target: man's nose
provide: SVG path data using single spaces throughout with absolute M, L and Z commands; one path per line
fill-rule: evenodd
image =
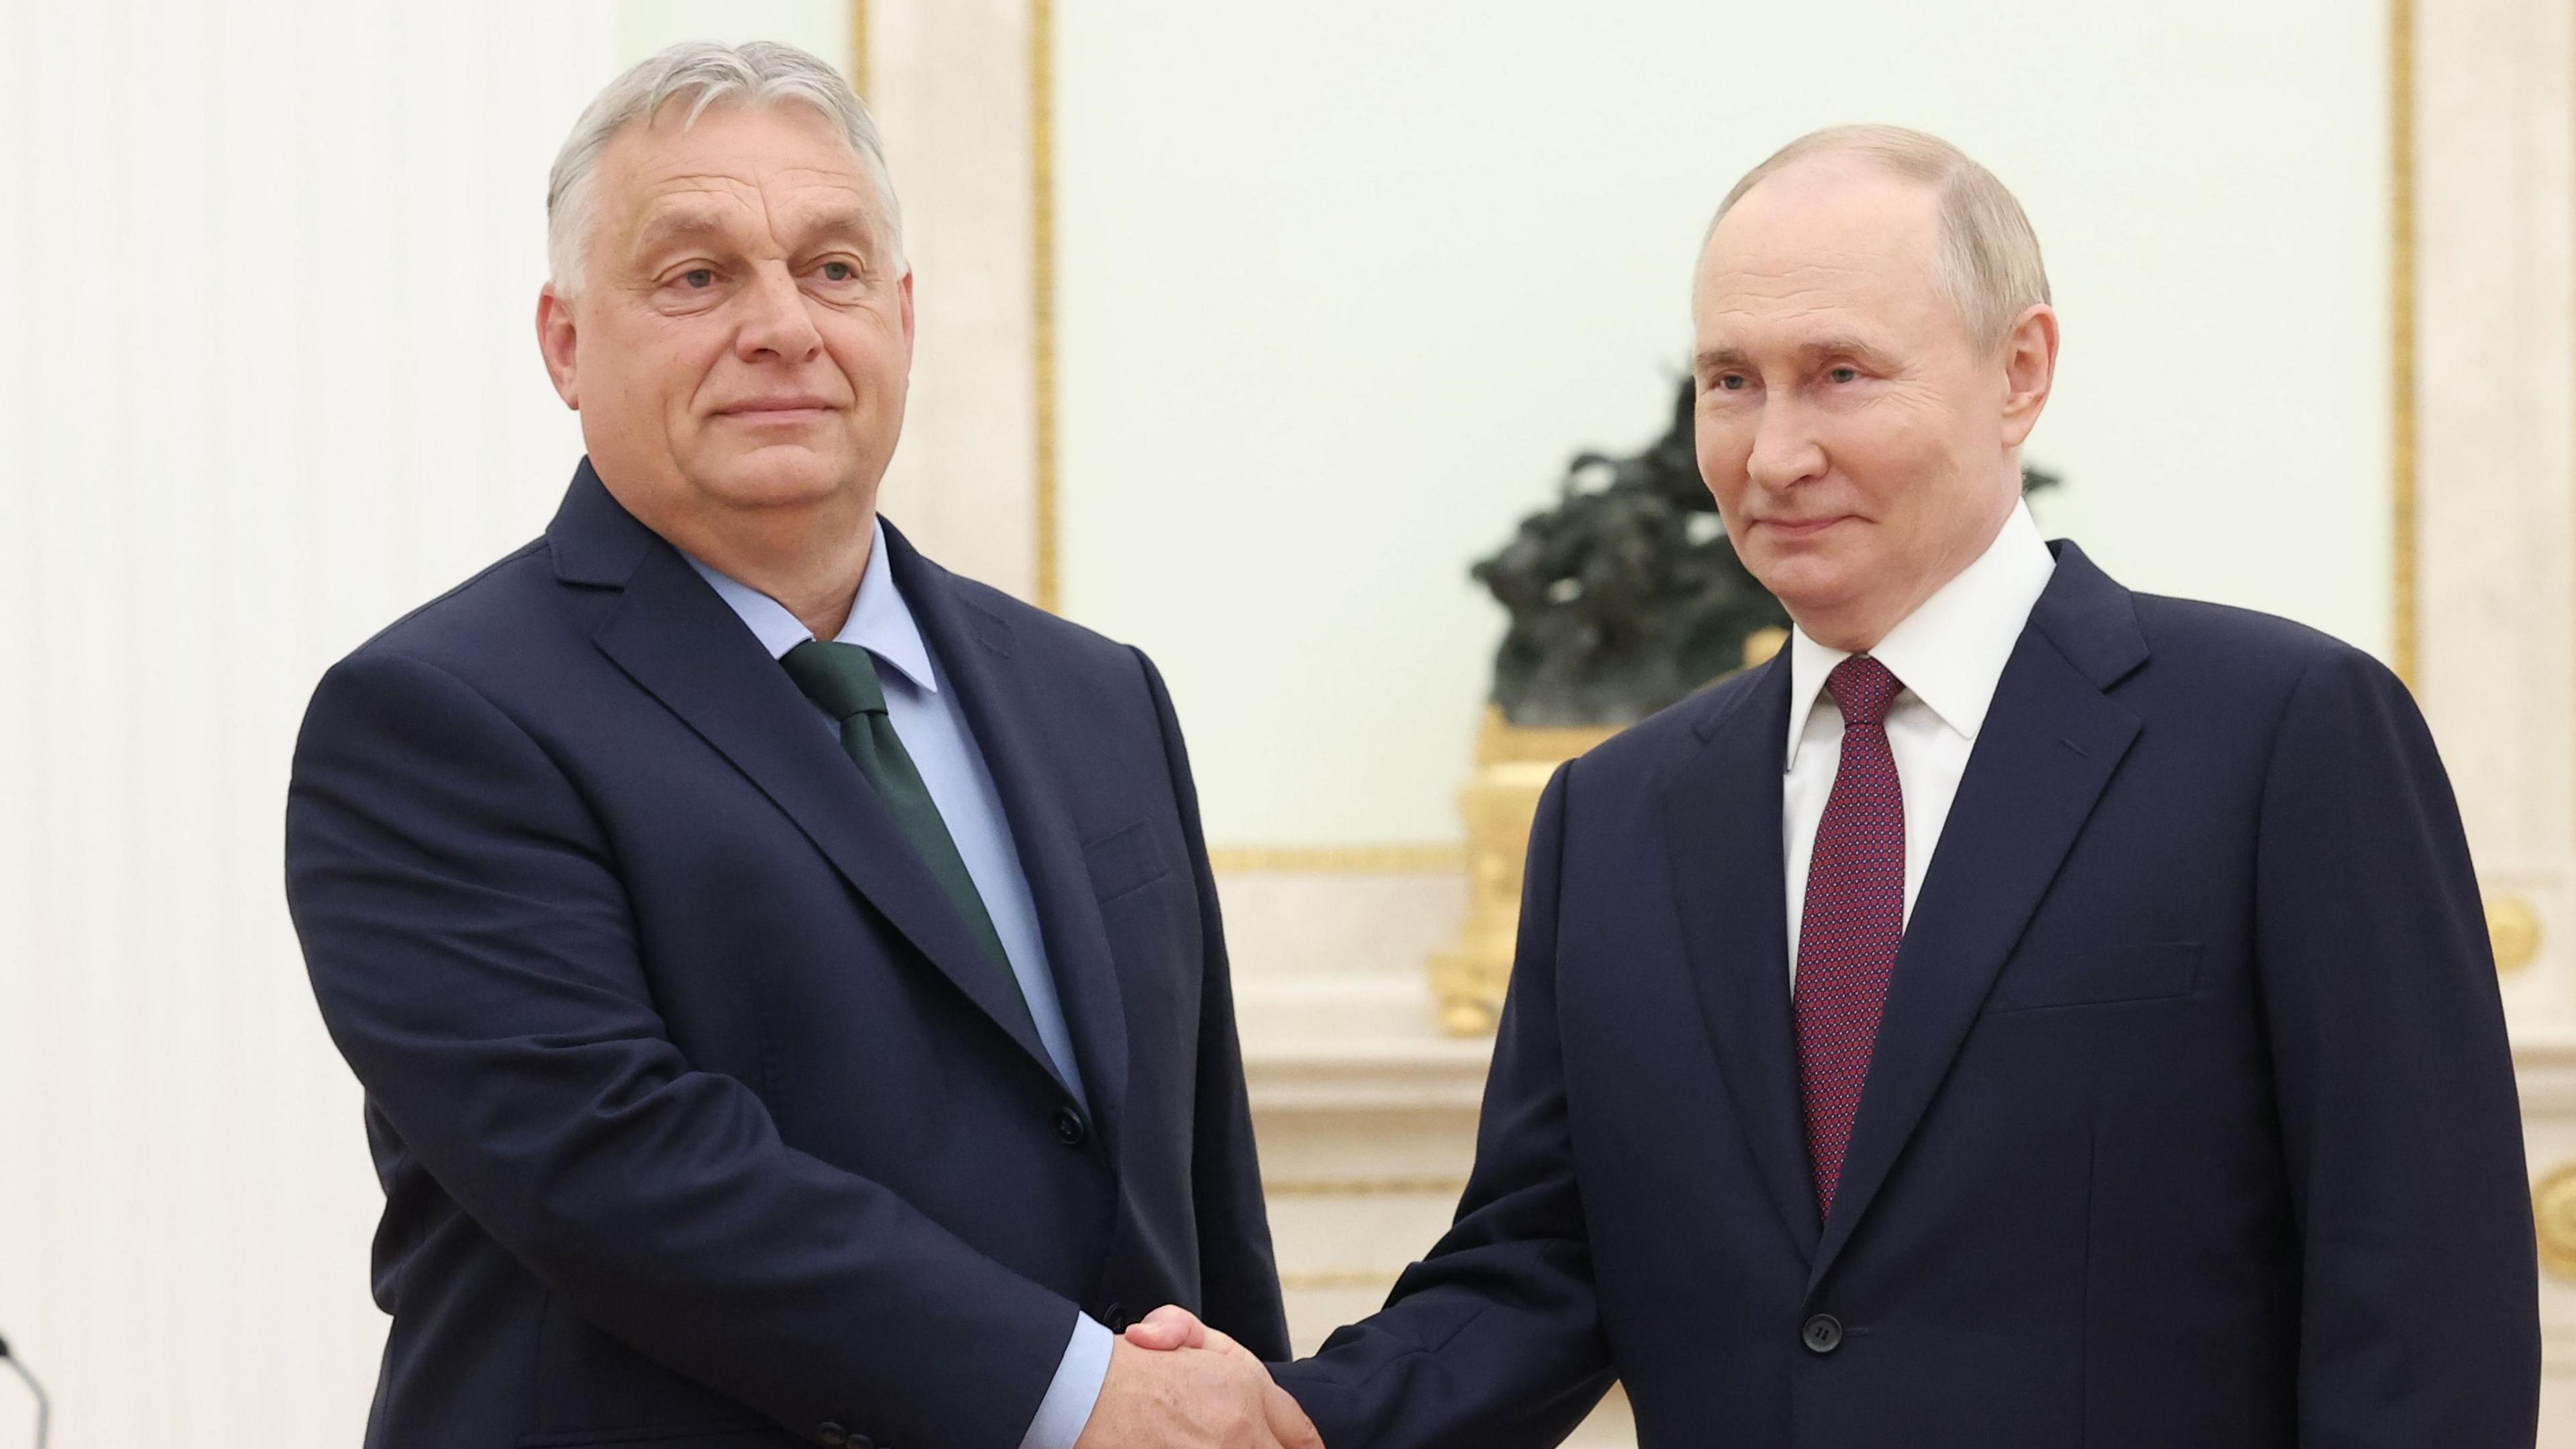
M 745 311 L 737 335 L 737 353 L 747 362 L 768 353 L 786 361 L 807 361 L 820 350 L 822 338 L 808 311 L 808 300 L 783 263 L 758 267 L 737 303 Z
M 1825 468 L 1824 453 L 1803 411 L 1794 402 L 1766 401 L 1757 419 L 1752 446 L 1747 463 L 1748 479 L 1759 488 L 1773 489 L 1788 488 L 1822 473 Z

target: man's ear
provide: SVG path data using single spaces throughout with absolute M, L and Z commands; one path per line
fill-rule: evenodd
M 2052 307 L 2042 302 L 2026 309 L 2007 333 L 2002 349 L 2006 390 L 2003 402 L 2003 441 L 2007 447 L 2019 447 L 2034 428 L 2050 395 L 2059 345 L 2058 321 Z
M 571 304 L 550 281 L 541 290 L 537 306 L 536 324 L 541 353 L 555 389 L 568 408 L 579 411 L 576 380 L 577 332 Z

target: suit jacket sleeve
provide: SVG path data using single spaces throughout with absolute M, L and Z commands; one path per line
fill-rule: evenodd
M 1205 963 L 1201 1000 L 1192 1183 L 1199 1242 L 1203 1318 L 1267 1361 L 1285 1359 L 1290 1351 L 1248 1101 L 1221 918 L 1186 751 L 1168 691 L 1152 662 L 1137 652 L 1153 700 L 1184 833 L 1197 897 Z
M 2539 1374 L 2534 1241 L 2514 1076 L 2478 888 L 2455 803 L 2428 731 L 2404 686 L 2368 657 L 2348 651 L 2314 664 L 2293 691 L 2271 751 L 2257 842 L 2255 947 L 2302 1263 L 2299 1443 L 2336 1449 L 2424 1445 L 2529 1446 L 2535 1433 Z
M 1276 1371 L 1333 1449 L 1505 1449 L 1556 1444 L 1580 1423 L 1614 1380 L 1607 1342 L 1599 1327 L 1584 1211 L 1576 1178 L 1558 1024 L 1555 946 L 1569 766 L 1560 767 L 1542 796 L 1531 837 L 1515 963 L 1481 1113 L 1475 1166 L 1453 1225 L 1426 1259 L 1405 1271 L 1381 1312 L 1332 1336 L 1315 1357 Z
M 983 1256 L 882 1186 L 786 1146 L 763 1103 L 742 1081 L 693 1069 L 657 1017 L 609 839 L 546 750 L 482 695 L 436 665 L 378 649 L 343 662 L 319 686 L 298 745 L 287 811 L 287 894 L 327 1027 L 401 1145 L 476 1222 L 581 1315 L 645 1353 L 813 1439 L 827 1420 L 900 1442 L 1016 1447 L 1065 1350 L 1076 1306 Z

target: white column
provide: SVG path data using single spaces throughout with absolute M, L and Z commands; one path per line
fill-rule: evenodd
M 2570 108 L 2571 14 L 2564 0 L 2448 0 L 2417 6 L 2417 255 L 2419 695 L 2444 749 L 2490 899 L 2526 902 L 2541 923 L 2539 958 L 2504 978 L 2519 1030 L 2553 1036 L 2576 1034 L 2576 907 L 2569 868 L 2576 863 L 2576 761 L 2569 734 L 2576 717 L 2576 513 L 2571 513 L 2571 427 L 2576 427 L 2576 329 L 2571 329 L 2571 164 L 2576 164 L 2576 115 Z
M 2566 0 L 2421 0 L 2414 7 L 2418 474 L 2416 482 L 2417 687 L 2458 793 L 2492 920 L 2538 928 L 2536 952 L 2526 961 L 2505 960 L 2502 981 L 2520 1065 L 2531 1171 L 2541 1183 L 2545 1356 L 2543 1445 L 2576 1445 L 2576 1289 L 2564 1251 L 2576 1243 L 2576 958 L 2576 515 L 2570 433 L 2576 422 L 2576 326 L 2570 317 L 2576 258 L 2576 114 L 2570 85 L 2576 38 Z
M 926 553 L 953 570 L 1029 599 L 1037 598 L 1035 347 L 1032 59 L 1028 0 L 868 0 L 866 94 L 883 127 L 905 215 L 908 252 L 914 267 L 918 335 L 907 422 L 883 495 L 883 509 Z

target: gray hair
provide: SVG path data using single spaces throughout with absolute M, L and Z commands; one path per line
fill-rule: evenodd
M 1887 125 L 1850 125 L 1820 129 L 1792 141 L 1744 175 L 1726 196 L 1710 225 L 1710 233 L 1744 195 L 1765 178 L 1801 160 L 1822 155 L 1849 155 L 1935 190 L 1939 206 L 1941 238 L 1940 274 L 1974 341 L 1986 347 L 2001 347 L 2014 321 L 2031 305 L 2050 303 L 2050 291 L 2036 234 L 2016 198 L 1992 173 L 1950 143 L 1922 132 Z
M 579 286 L 583 251 L 591 226 L 590 181 L 598 159 L 616 135 L 635 123 L 648 123 L 673 101 L 689 101 L 683 129 L 716 103 L 768 106 L 790 103 L 808 105 L 831 122 L 877 183 L 898 268 L 902 250 L 900 213 L 875 122 L 847 80 L 828 63 L 794 45 L 753 40 L 735 47 L 712 42 L 685 42 L 671 46 L 628 69 L 608 85 L 582 114 L 554 161 L 547 193 L 548 259 L 553 286 L 567 297 Z

